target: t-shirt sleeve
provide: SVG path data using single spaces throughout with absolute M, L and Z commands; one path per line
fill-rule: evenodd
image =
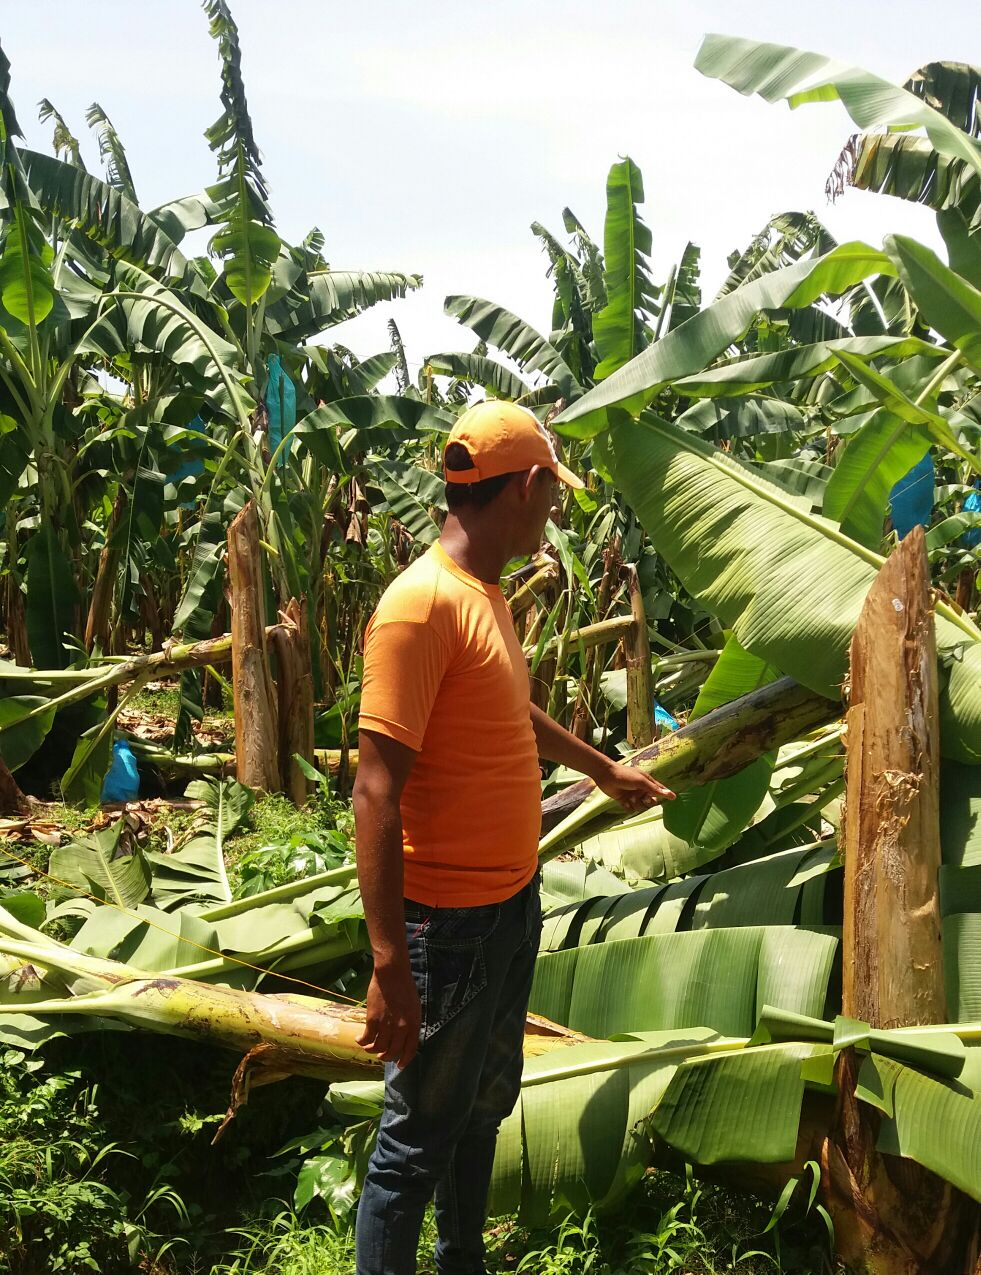
M 418 752 L 421 748 L 436 695 L 449 663 L 449 649 L 430 622 L 392 620 L 370 623 L 366 636 L 359 729 L 372 730 L 386 735 Z

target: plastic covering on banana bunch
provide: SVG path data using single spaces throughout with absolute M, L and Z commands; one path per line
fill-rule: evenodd
M 893 527 L 901 541 L 916 525 L 928 525 L 933 510 L 934 498 L 935 467 L 932 455 L 928 451 L 924 458 L 895 484 L 890 494 Z
M 974 488 L 967 496 L 962 507 L 963 512 L 981 513 L 981 491 L 976 484 Z M 969 529 L 962 534 L 961 541 L 966 548 L 975 548 L 981 545 L 981 527 L 975 527 Z
M 268 441 L 271 454 L 275 454 L 284 438 L 296 425 L 296 396 L 294 384 L 282 365 L 279 354 L 269 354 L 268 359 L 268 379 L 264 399 L 268 420 Z M 282 467 L 286 464 L 292 445 L 292 438 L 288 438 L 276 462 Z

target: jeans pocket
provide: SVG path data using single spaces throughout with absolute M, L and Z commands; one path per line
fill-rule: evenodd
M 483 941 L 479 938 L 464 938 L 458 935 L 455 939 L 427 933 L 425 941 L 425 981 L 422 1002 L 423 1017 L 419 1040 L 426 1041 L 453 1019 L 488 986 Z

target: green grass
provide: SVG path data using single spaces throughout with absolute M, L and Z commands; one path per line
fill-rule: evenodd
M 321 1200 L 298 1215 L 290 1203 L 301 1158 L 277 1155 L 286 1142 L 306 1134 L 323 1122 L 323 1084 L 301 1078 L 256 1089 L 216 1147 L 210 1144 L 226 1106 L 235 1056 L 192 1042 L 120 1031 L 53 1040 L 35 1057 L 0 1049 L 0 1275 L 239 1275 L 353 1275 L 353 1237 L 348 1225 L 334 1226 Z M 505 1218 L 488 1229 L 488 1269 L 494 1275 L 528 1272 L 532 1275 L 770 1275 L 818 1275 L 827 1269 L 823 1231 L 811 1220 L 784 1220 L 776 1235 L 761 1235 L 771 1207 L 755 1199 L 659 1170 L 646 1176 L 624 1212 L 532 1233 Z M 433 1275 L 434 1221 L 428 1212 L 419 1251 L 419 1275 Z

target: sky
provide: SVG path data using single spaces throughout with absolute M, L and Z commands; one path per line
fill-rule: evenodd
M 823 195 L 826 178 L 853 126 L 838 102 L 790 109 L 743 96 L 693 70 L 703 34 L 717 32 L 808 48 L 901 82 L 917 67 L 936 58 L 981 63 L 981 25 L 975 0 L 823 0 L 818 4 L 732 0 L 645 0 L 497 0 L 493 5 L 469 0 L 377 0 L 340 4 L 303 0 L 230 0 L 241 38 L 243 76 L 278 230 L 292 242 L 319 225 L 333 268 L 400 270 L 424 275 L 424 289 L 336 327 L 329 335 L 365 357 L 388 347 L 386 320 L 395 317 L 414 368 L 432 353 L 473 348 L 474 335 L 443 314 L 443 298 L 453 292 L 487 297 L 548 332 L 552 295 L 541 246 L 528 227 L 537 219 L 563 239 L 562 211 L 567 205 L 600 243 L 609 165 L 628 154 L 643 171 L 654 278 L 662 281 L 689 240 L 701 245 L 704 289 L 709 296 L 726 275 L 725 255 L 745 246 L 773 213 L 812 208 L 839 240 L 862 239 L 877 245 L 888 232 L 907 233 L 939 247 L 932 212 L 888 197 L 850 190 L 832 206 Z M 219 113 L 219 63 L 197 0 L 0 0 L 0 40 L 11 63 L 11 94 L 29 146 L 48 150 L 52 127 L 37 123 L 36 102 L 48 96 L 80 138 L 89 168 L 98 172 L 97 145 L 84 124 L 84 110 L 97 99 L 124 141 L 141 205 L 146 209 L 213 183 L 216 167 L 202 132 Z

